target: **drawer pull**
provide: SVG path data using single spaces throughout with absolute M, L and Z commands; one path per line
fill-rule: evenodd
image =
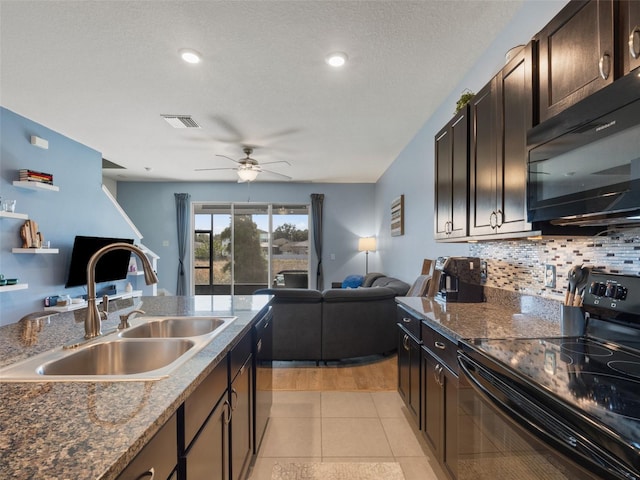
M 138 480 L 154 480 L 155 475 L 155 471 L 153 467 L 147 471 L 143 473 L 135 479 Z
M 406 323 L 411 323 L 411 318 L 405 317 L 403 317 L 403 322 Z
M 403 346 L 405 350 L 409 351 L 410 348 L 409 347 L 408 340 L 409 342 L 409 337 L 406 333 L 403 338 Z
M 262 339 L 260 339 L 257 343 L 257 348 L 256 346 L 257 353 L 260 353 L 262 350 Z
M 631 33 L 629 39 L 628 43 L 630 52 L 632 58 L 637 59 L 640 57 L 640 27 L 636 26 Z
M 446 349 L 446 345 L 443 342 L 435 341 L 434 344 L 435 347 L 439 349 L 444 350 Z

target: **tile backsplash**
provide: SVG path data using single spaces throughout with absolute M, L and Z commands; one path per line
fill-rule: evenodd
M 559 299 L 563 299 L 567 281 L 567 274 L 572 265 L 583 265 L 601 269 L 607 272 L 631 275 L 640 275 L 640 228 L 607 233 L 607 235 L 591 237 L 545 237 L 540 240 L 505 240 L 470 244 L 470 255 L 486 260 L 488 273 L 486 285 L 491 287 L 504 289 L 529 294 Z M 545 287 L 545 267 L 548 263 L 555 266 L 557 279 L 555 288 Z

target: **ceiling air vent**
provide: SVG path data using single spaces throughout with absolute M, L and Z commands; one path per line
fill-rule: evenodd
M 119 165 L 104 158 L 102 158 L 102 168 L 105 169 L 125 169 L 125 167 Z
M 176 115 L 162 114 L 161 117 L 165 119 L 172 127 L 177 128 L 201 128 L 199 124 L 196 123 L 190 115 Z

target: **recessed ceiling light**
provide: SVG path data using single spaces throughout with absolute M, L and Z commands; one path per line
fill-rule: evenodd
M 346 53 L 340 52 L 335 52 L 328 55 L 325 59 L 326 63 L 331 66 L 337 68 L 342 67 L 346 62 L 348 57 Z
M 190 49 L 181 49 L 179 52 L 181 57 L 185 62 L 193 64 L 196 64 L 201 62 L 201 57 L 200 53 L 194 50 Z

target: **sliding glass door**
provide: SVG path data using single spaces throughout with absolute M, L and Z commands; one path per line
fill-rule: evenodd
M 235 295 L 251 294 L 259 288 L 272 287 L 291 287 L 306 288 L 308 284 L 309 257 L 308 205 L 234 204 L 194 204 L 193 275 L 196 295 Z

